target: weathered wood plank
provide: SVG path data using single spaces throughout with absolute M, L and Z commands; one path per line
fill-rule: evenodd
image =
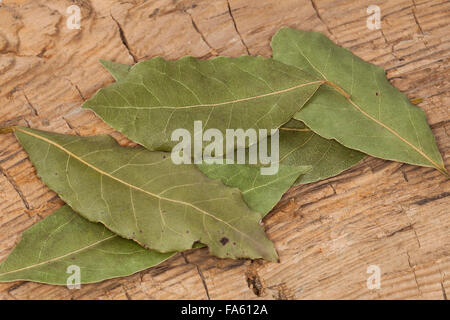
M 271 56 L 270 38 L 281 26 L 320 31 L 364 59 L 384 67 L 390 80 L 411 98 L 423 98 L 420 106 L 425 110 L 448 168 L 450 162 L 449 111 L 450 3 L 444 0 L 378 1 L 382 18 L 380 31 L 366 28 L 366 9 L 373 1 L 341 1 L 319 0 L 306 1 L 180 0 L 135 1 L 123 3 L 118 1 L 18 0 L 3 0 L 0 9 L 0 126 L 18 124 L 65 133 L 85 135 L 110 133 L 126 146 L 130 141 L 113 131 L 93 114 L 80 108 L 80 103 L 113 80 L 97 62 L 101 58 L 129 64 L 158 55 L 173 59 L 188 55 L 205 58 L 217 55 L 238 56 L 244 54 Z M 30 298 L 123 299 L 163 298 L 222 299 L 299 299 L 307 298 L 442 299 L 450 295 L 450 216 L 450 182 L 433 170 L 370 158 L 333 179 L 290 189 L 265 221 L 266 230 L 279 251 L 281 263 L 220 260 L 209 256 L 206 248 L 179 254 L 161 265 L 126 278 L 114 279 L 95 284 L 82 286 L 81 290 L 24 282 L 0 284 L 0 299 Z M 11 134 L 0 138 L 0 261 L 10 252 L 24 230 L 62 205 L 61 201 L 39 181 L 26 154 Z M 74 3 L 82 7 L 81 31 L 66 28 L 66 8 Z M 378 265 L 381 270 L 381 290 L 369 290 L 366 285 L 368 265 Z

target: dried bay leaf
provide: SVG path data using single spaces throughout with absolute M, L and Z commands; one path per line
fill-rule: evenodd
M 321 137 L 308 128 L 300 121 L 292 119 L 280 128 L 279 139 L 279 170 L 277 174 L 272 176 L 265 176 L 260 174 L 261 164 L 196 164 L 210 178 L 220 179 L 227 185 L 239 188 L 243 192 L 244 198 L 251 208 L 255 206 L 259 209 L 269 210 L 276 204 L 283 194 L 292 184 L 296 185 L 314 182 L 335 176 L 361 161 L 366 155 L 358 151 L 346 148 L 334 140 L 329 140 Z M 291 180 L 296 171 L 303 171 L 297 179 Z M 246 195 L 250 186 L 255 189 L 251 197 Z M 244 159 L 249 160 L 249 150 L 247 147 Z M 271 145 L 272 137 L 268 137 L 267 145 Z M 290 180 L 291 185 L 287 185 Z M 267 202 L 266 207 L 263 202 Z
M 208 60 L 200 60 L 190 57 L 185 57 L 175 61 L 167 61 L 159 57 L 138 63 L 129 69 L 128 75 L 119 65 L 103 63 L 119 81 L 99 90 L 91 99 L 84 103 L 83 107 L 92 110 L 111 126 L 131 139 L 151 150 L 159 150 L 170 151 L 177 142 L 171 140 L 171 135 L 174 130 L 182 128 L 187 129 L 193 137 L 194 121 L 202 121 L 203 130 L 214 128 L 219 130 L 224 136 L 226 128 L 257 129 L 275 129 L 288 121 L 310 98 L 324 81 L 301 72 L 296 69 L 269 58 L 243 56 L 238 58 L 219 57 Z
M 347 148 L 334 140 L 323 138 L 309 129 L 306 125 L 299 121 L 295 120 L 291 120 L 280 129 L 280 163 L 285 166 L 292 165 L 290 166 L 309 165 L 312 169 L 302 175 L 295 181 L 294 185 L 309 183 L 319 181 L 339 174 L 361 161 L 366 155 L 358 151 Z
M 275 59 L 298 68 L 299 72 L 307 72 L 319 79 L 327 81 L 329 85 L 322 86 L 304 108 L 293 117 L 303 122 L 315 132 L 327 139 L 334 139 L 346 147 L 364 152 L 375 157 L 435 168 L 448 177 L 448 172 L 444 166 L 443 161 L 435 142 L 434 137 L 427 123 L 423 110 L 411 104 L 408 98 L 389 83 L 383 69 L 360 59 L 347 50 L 336 45 L 325 36 L 319 33 L 302 31 L 283 27 L 273 38 L 271 43 Z
M 210 178 L 220 179 L 227 185 L 239 188 L 243 193 L 244 199 L 251 208 L 259 212 L 268 212 L 279 200 L 292 184 L 297 185 L 319 181 L 339 174 L 361 161 L 366 155 L 360 152 L 345 147 L 333 140 L 328 140 L 316 134 L 301 122 L 296 120 L 292 120 L 280 128 L 279 141 L 279 172 L 275 175 L 260 175 L 261 164 L 254 165 L 248 164 L 197 164 L 198 168 Z M 249 159 L 247 148 L 245 159 Z M 270 136 L 267 144 L 271 145 Z
M 269 212 L 281 198 L 282 196 L 300 176 L 311 170 L 311 166 L 287 166 L 281 165 L 277 173 L 273 175 L 261 175 L 259 166 L 254 165 L 236 164 L 197 164 L 198 167 L 204 174 L 213 179 L 221 179 L 224 184 L 232 187 L 236 187 L 240 189 L 247 204 L 254 210 L 265 214 Z
M 86 137 L 78 137 L 52 133 L 20 127 L 15 127 L 15 134 L 28 154 L 42 180 L 76 211 L 91 221 L 102 223 L 110 230 L 125 238 L 134 240 L 145 247 L 162 252 L 180 251 L 190 249 L 194 242 L 198 241 L 207 245 L 211 253 L 219 257 L 237 258 L 241 257 L 262 258 L 273 261 L 277 259 L 276 251 L 259 224 L 262 216 L 247 207 L 239 190 L 224 186 L 220 181 L 207 178 L 193 165 L 176 165 L 171 162 L 170 154 L 162 152 L 152 152 L 142 148 L 122 148 L 110 136 Z
M 64 206 L 48 217 L 35 224 L 23 233 L 21 240 L 7 258 L 0 265 L 0 282 L 5 282 L 21 280 L 60 285 L 66 285 L 70 275 L 67 271 L 69 266 L 76 266 L 80 268 L 80 284 L 97 282 L 116 277 L 127 276 L 156 265 L 170 258 L 173 254 L 147 250 L 132 241 L 122 238 L 108 230 L 100 224 L 90 222 L 77 214 L 68 206 Z
M 329 140 L 321 137 L 309 129 L 300 121 L 292 119 L 280 128 L 279 142 L 280 154 L 280 165 L 297 166 L 300 171 L 303 166 L 312 166 L 312 168 L 305 173 L 300 175 L 295 182 L 296 185 L 314 182 L 334 176 L 349 168 L 363 159 L 365 155 L 362 153 L 345 147 L 341 145 L 334 140 Z M 226 168 L 221 168 L 222 165 L 212 165 L 202 164 L 198 166 L 208 177 L 219 178 L 225 183 L 232 181 L 234 186 L 243 191 L 247 183 L 243 177 L 252 178 L 256 171 L 252 166 L 243 165 Z M 267 213 L 275 205 L 277 201 L 272 201 L 277 198 L 280 199 L 282 195 L 289 187 L 279 185 L 279 188 L 270 190 L 274 193 L 272 198 L 267 198 L 262 194 L 257 194 L 257 197 L 249 197 L 244 194 L 244 198 L 251 209 L 263 213 Z M 125 78 L 129 71 L 131 66 L 110 61 L 101 60 L 102 65 L 108 70 L 117 81 Z M 269 176 L 259 178 L 277 180 L 277 177 Z M 237 179 L 234 175 L 240 172 L 241 178 Z M 262 201 L 267 203 L 265 206 L 259 206 Z M 276 181 L 272 181 L 271 186 L 275 186 Z M 266 145 L 271 145 L 270 140 Z M 297 169 L 291 168 L 292 172 Z M 266 200 L 273 200 L 269 202 Z

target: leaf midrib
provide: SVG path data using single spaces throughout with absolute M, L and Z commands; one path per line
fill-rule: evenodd
M 100 108 L 101 106 L 114 109 L 133 109 L 144 110 L 167 109 L 186 109 L 202 107 L 213 107 L 232 104 L 253 100 L 264 98 L 269 96 L 282 94 L 299 88 L 319 83 L 322 84 L 325 82 L 323 80 L 319 80 L 301 84 L 288 88 L 260 95 L 244 98 L 216 103 L 206 104 L 202 104 L 183 106 L 160 106 L 142 107 L 138 107 L 130 105 L 125 106 L 121 106 L 95 105 Z
M 113 235 L 99 241 L 93 243 L 89 245 L 68 253 L 61 256 L 50 259 L 42 262 L 25 267 L 11 271 L 3 273 L 0 274 L 0 277 L 6 275 L 26 270 L 41 266 L 47 264 L 63 259 L 67 257 L 89 249 L 92 248 L 101 243 L 116 237 L 118 237 L 117 235 Z
M 299 128 L 293 128 L 285 127 L 281 127 L 280 130 L 287 131 L 304 132 L 310 132 L 313 130 L 306 128 L 301 129 Z
M 297 172 L 293 172 L 286 175 L 278 177 L 279 178 L 270 181 L 270 182 L 256 186 L 252 186 L 252 187 L 244 191 L 242 191 L 242 194 L 245 194 L 253 191 L 257 189 L 263 188 L 274 184 L 286 178 L 288 178 L 292 176 L 296 176 L 297 179 L 298 177 L 302 174 Z

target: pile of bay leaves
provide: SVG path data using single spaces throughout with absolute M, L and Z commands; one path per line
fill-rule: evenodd
M 410 103 L 406 96 L 389 84 L 383 69 L 363 61 L 349 51 L 337 46 L 322 34 L 283 28 L 272 39 L 273 58 L 242 56 L 238 58 L 218 57 L 208 60 L 200 60 L 190 57 L 172 61 L 156 58 L 138 63 L 132 67 L 107 61 L 101 62 L 117 81 L 99 91 L 82 106 L 93 111 L 112 127 L 140 145 L 136 147 L 121 147 L 109 136 L 82 137 L 52 133 L 23 127 L 3 128 L 3 132 L 13 132 L 29 156 L 43 182 L 68 204 L 24 232 L 21 241 L 0 267 L 0 281 L 26 280 L 54 284 L 66 284 L 67 269 L 75 265 L 81 269 L 81 283 L 91 283 L 114 277 L 129 275 L 158 264 L 179 252 L 206 245 L 212 255 L 222 258 L 241 258 L 279 260 L 275 248 L 264 232 L 261 220 L 274 206 L 289 187 L 316 181 L 336 175 L 360 161 L 366 155 L 422 166 L 433 167 L 449 177 L 423 111 Z M 188 164 L 175 164 L 170 153 L 177 143 L 172 138 L 172 133 L 181 128 L 192 135 L 196 135 L 195 121 L 201 121 L 202 130 L 225 135 L 227 129 L 256 129 L 274 133 L 278 128 L 279 150 L 278 172 L 270 175 L 261 174 L 264 163 L 230 164 L 199 162 Z

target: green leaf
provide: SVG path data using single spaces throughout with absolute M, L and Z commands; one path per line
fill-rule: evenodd
M 300 175 L 304 174 L 312 168 L 309 166 L 286 166 L 280 165 L 277 173 L 273 175 L 261 175 L 259 167 L 255 165 L 233 164 L 199 164 L 198 167 L 204 174 L 213 179 L 221 179 L 225 185 L 240 188 L 244 199 L 251 209 L 264 214 L 268 213 L 280 199 L 286 190 L 288 190 Z
M 130 71 L 131 67 L 130 65 L 122 64 L 106 60 L 100 59 L 100 63 L 104 66 L 103 67 L 109 71 L 116 81 L 118 81 L 126 77 Z
M 126 78 L 129 72 L 133 66 L 125 64 L 123 64 L 111 61 L 102 59 L 99 60 L 103 67 L 112 75 L 115 80 L 116 81 L 120 81 Z
M 283 159 L 282 163 L 291 166 L 297 166 L 300 171 L 302 166 L 313 166 L 306 174 L 302 174 L 295 182 L 296 185 L 318 181 L 334 176 L 349 168 L 360 161 L 365 155 L 357 151 L 345 147 L 333 140 L 324 139 L 306 127 L 302 122 L 292 119 L 280 128 L 279 144 L 280 146 L 280 159 Z M 212 165 L 214 169 L 211 173 L 208 169 L 209 165 L 203 164 L 200 168 L 207 176 L 214 178 L 220 178 L 226 185 L 230 178 L 234 181 L 232 186 L 239 188 L 242 192 L 245 187 L 246 183 L 245 179 L 235 179 L 234 176 L 238 170 L 240 172 L 239 176 L 248 171 L 245 176 L 252 176 L 257 171 L 246 166 L 236 167 L 236 171 L 230 167 L 221 169 L 221 165 Z M 271 201 L 264 206 L 260 206 L 262 198 L 267 201 L 264 195 L 252 198 L 244 196 L 244 198 L 251 209 L 266 214 L 276 204 L 283 194 L 290 186 L 283 184 L 276 191 L 272 189 L 272 196 Z M 125 78 L 131 66 L 109 61 L 101 60 L 103 65 L 114 77 L 118 81 Z M 279 175 L 273 176 L 268 175 L 263 179 L 279 179 Z M 297 169 L 292 169 L 293 173 Z
M 182 251 L 191 248 L 193 243 L 198 241 L 207 245 L 211 253 L 219 257 L 238 258 L 243 257 L 276 260 L 277 255 L 272 243 L 267 238 L 259 224 L 262 215 L 248 209 L 238 189 L 226 187 L 220 181 L 207 178 L 193 165 L 175 165 L 172 161 L 169 153 L 149 151 L 143 148 L 122 148 L 110 136 L 86 137 L 78 137 L 52 133 L 20 127 L 15 127 L 15 134 L 28 154 L 42 180 L 76 211 L 91 221 L 103 223 L 108 229 L 127 239 L 133 239 L 145 247 L 162 252 Z
M 310 165 L 312 169 L 299 177 L 296 181 L 294 185 L 309 183 L 322 180 L 336 175 L 356 164 L 364 158 L 365 154 L 345 147 L 334 140 L 329 140 L 321 137 L 305 126 L 302 122 L 295 120 L 291 120 L 280 129 L 280 162 L 282 165 L 301 166 Z
M 177 142 L 171 141 L 172 131 L 183 128 L 194 134 L 194 120 L 201 121 L 204 130 L 211 128 L 218 129 L 225 136 L 226 128 L 257 129 L 276 129 L 289 120 L 309 99 L 323 82 L 282 63 L 267 58 L 243 56 L 238 58 L 220 57 L 209 60 L 198 60 L 189 56 L 175 61 L 167 61 L 159 57 L 136 64 L 125 77 L 116 65 L 105 65 L 119 80 L 96 93 L 91 99 L 84 103 L 83 107 L 92 110 L 111 126 L 131 139 L 151 150 L 159 150 L 170 151 Z
M 411 104 L 407 97 L 391 85 L 385 77 L 385 71 L 381 68 L 361 60 L 349 51 L 336 45 L 321 33 L 307 32 L 283 27 L 272 39 L 274 59 L 298 68 L 299 72 L 308 72 L 318 79 L 327 81 L 327 85 L 322 86 L 306 106 L 293 117 L 302 121 L 315 132 L 327 139 L 334 139 L 345 146 L 381 158 L 435 168 L 448 176 L 432 133 L 427 123 L 423 110 Z
M 252 165 L 232 164 L 196 164 L 201 171 L 211 178 L 220 179 L 227 185 L 239 188 L 243 193 L 244 199 L 251 209 L 264 213 L 270 211 L 292 184 L 297 185 L 319 181 L 334 176 L 351 167 L 363 159 L 365 154 L 345 147 L 333 140 L 328 140 L 316 134 L 301 122 L 296 120 L 292 120 L 280 128 L 279 141 L 279 170 L 277 174 L 264 176 L 260 174 L 261 164 Z M 267 187 L 255 188 L 251 194 L 247 195 L 247 189 L 253 184 Z M 246 159 L 248 159 L 248 149 L 246 149 Z M 267 144 L 271 145 L 270 136 Z
M 48 217 L 37 223 L 23 233 L 21 241 L 0 266 L 0 282 L 4 282 L 22 280 L 61 285 L 66 285 L 70 275 L 67 271 L 69 266 L 76 266 L 80 268 L 80 279 L 82 284 L 97 282 L 116 277 L 127 276 L 160 263 L 171 257 L 174 253 L 161 253 L 144 249 L 135 242 L 121 238 L 108 230 L 102 225 L 90 222 L 79 216 L 68 206 L 64 206 Z

